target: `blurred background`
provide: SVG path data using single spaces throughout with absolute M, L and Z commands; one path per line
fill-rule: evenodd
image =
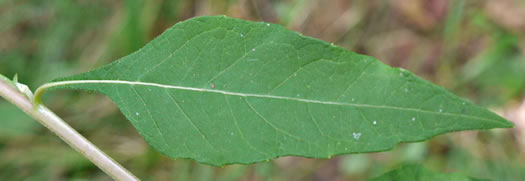
M 138 176 L 144 180 L 218 180 L 222 181 L 245 180 L 364 180 L 375 177 L 404 163 L 420 163 L 432 170 L 442 172 L 455 172 L 473 177 L 497 180 L 525 180 L 525 0 L 266 0 L 76 0 L 72 1 L 54 0 L 0 0 L 0 73 L 10 77 L 18 72 L 20 82 L 28 84 L 33 90 L 51 79 L 87 71 L 118 59 L 136 50 L 177 22 L 197 16 L 222 14 L 243 19 L 276 23 L 303 34 L 334 43 L 349 50 L 372 56 L 394 67 L 402 67 L 457 94 L 494 111 L 515 123 L 516 128 L 460 132 L 438 136 L 426 142 L 401 144 L 389 152 L 338 156 L 328 160 L 287 157 L 252 165 L 234 165 L 217 168 L 182 159 L 173 160 L 158 153 L 149 146 L 107 97 L 94 93 L 70 91 L 56 91 L 45 94 L 44 101 L 48 106 L 86 137 Z M 111 180 L 108 176 L 39 124 L 1 98 L 0 103 L 0 180 Z

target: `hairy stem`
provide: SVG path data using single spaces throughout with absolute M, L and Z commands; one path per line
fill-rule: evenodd
M 72 147 L 82 154 L 101 169 L 116 180 L 134 181 L 139 179 L 136 177 L 93 144 L 71 127 L 60 118 L 42 104 L 34 105 L 30 99 L 32 99 L 23 94 L 9 82 L 0 76 L 0 96 L 3 97 L 21 109 L 33 118 L 37 120 L 57 135 Z

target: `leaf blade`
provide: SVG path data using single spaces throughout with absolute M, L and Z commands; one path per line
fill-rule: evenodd
M 145 139 L 159 151 L 171 157 L 191 158 L 201 162 L 216 165 L 236 163 L 251 163 L 288 155 L 323 158 L 338 154 L 382 151 L 390 149 L 399 142 L 421 141 L 442 133 L 461 130 L 484 129 L 513 126 L 509 122 L 491 112 L 470 103 L 404 70 L 391 68 L 371 57 L 355 54 L 330 44 L 289 31 L 278 25 L 250 22 L 224 17 L 200 17 L 177 24 L 140 50 L 115 62 L 90 72 L 56 80 L 48 87 L 91 90 L 103 93 L 112 99 Z

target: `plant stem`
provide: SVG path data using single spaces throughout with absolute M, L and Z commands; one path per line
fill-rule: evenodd
M 65 122 L 42 104 L 35 105 L 24 95 L 9 83 L 5 80 L 0 78 L 0 96 L 3 97 L 18 107 L 52 131 L 72 147 L 82 154 L 115 180 L 132 181 L 140 180 L 136 177 L 93 144 L 71 127 Z

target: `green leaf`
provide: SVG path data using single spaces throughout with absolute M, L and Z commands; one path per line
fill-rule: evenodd
M 37 101 L 45 88 L 65 88 L 97 91 L 109 96 L 148 142 L 160 152 L 172 158 L 191 158 L 203 163 L 218 165 L 238 163 L 246 164 L 289 155 L 319 158 L 329 158 L 337 154 L 386 151 L 401 142 L 421 141 L 446 132 L 464 130 L 512 127 L 510 123 L 495 114 L 456 96 L 404 70 L 392 68 L 371 57 L 352 53 L 340 47 L 287 30 L 279 25 L 247 21 L 220 16 L 216 17 L 198 17 L 175 25 L 140 50 L 97 70 L 57 80 L 40 88 L 36 94 Z
M 369 180 L 372 181 L 485 181 L 487 180 L 472 178 L 453 173 L 449 173 L 443 174 L 434 172 L 423 167 L 419 165 L 405 165 L 400 168 L 396 169 L 376 178 Z

